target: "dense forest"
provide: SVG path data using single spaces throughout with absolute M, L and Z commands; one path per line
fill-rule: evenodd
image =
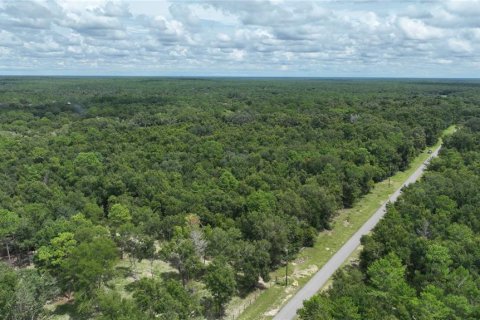
M 406 188 L 402 197 L 395 204 L 390 206 L 385 219 L 379 223 L 372 234 L 362 240 L 364 246 L 359 265 L 347 267 L 337 273 L 331 289 L 310 299 L 299 312 L 302 319 L 460 319 L 480 319 L 480 118 L 470 118 L 464 127 L 446 140 L 440 157 L 432 162 L 427 173 L 421 181 Z
M 435 161 L 425 182 L 408 189 L 401 202 L 390 209 L 389 218 L 377 228 L 374 236 L 366 239 L 361 266 L 339 276 L 330 294 L 319 296 L 303 310 L 303 318 L 342 318 L 339 305 L 354 318 L 381 318 L 390 312 L 381 308 L 394 304 L 396 317 L 438 306 L 475 318 L 474 304 L 478 263 L 475 213 L 478 206 L 478 134 L 473 133 L 480 100 L 480 83 L 473 81 L 258 79 L 75 78 L 7 78 L 0 78 L 0 246 L 0 319 L 34 319 L 55 311 L 43 307 L 53 303 L 76 319 L 161 319 L 218 318 L 233 295 L 244 295 L 269 278 L 269 272 L 304 247 L 313 245 L 317 233 L 327 228 L 337 209 L 351 206 L 377 182 L 408 166 L 411 159 L 436 141 L 441 131 L 453 123 L 470 125 L 449 140 L 441 160 Z M 153 266 L 161 260 L 173 269 L 167 272 L 154 272 Z M 148 276 L 138 270 L 139 262 L 148 261 L 152 267 Z M 389 289 L 387 280 L 382 268 L 396 269 Z M 439 297 L 448 292 L 452 300 L 444 301 Z M 117 285 L 120 278 L 128 279 L 126 286 Z M 328 301 L 328 310 L 321 308 Z

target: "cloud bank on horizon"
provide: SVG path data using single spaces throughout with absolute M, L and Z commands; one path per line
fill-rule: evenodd
M 222 1 L 217 0 L 165 1 L 118 1 L 30 0 L 18 1 L 0 0 L 0 74 L 117 75 L 210 75 L 233 76 L 306 76 L 473 77 L 480 77 L 480 0 L 434 1 L 312 1 L 252 0 Z

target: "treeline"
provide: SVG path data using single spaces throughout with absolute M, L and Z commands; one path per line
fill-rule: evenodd
M 350 266 L 336 273 L 331 289 L 307 301 L 299 312 L 301 319 L 480 319 L 480 198 L 479 194 L 480 178 L 480 118 L 472 118 L 466 122 L 464 127 L 446 140 L 440 156 L 432 162 L 426 175 L 421 181 L 407 188 L 399 200 L 389 208 L 386 216 L 374 230 L 371 236 L 364 237 L 362 241 L 364 246 L 358 266 Z
M 38 305 L 62 295 L 75 302 L 74 309 L 78 317 L 127 317 L 176 319 L 197 316 L 217 317 L 234 294 L 242 295 L 256 287 L 260 278 L 267 281 L 269 272 L 304 246 L 311 246 L 318 231 L 327 228 L 337 209 L 351 206 L 377 182 L 406 167 L 414 156 L 435 142 L 440 132 L 449 125 L 475 114 L 479 84 L 474 82 L 445 82 L 372 81 L 165 79 L 65 79 L 5 78 L 0 81 L 0 227 L 1 255 L 7 263 L 19 266 L 34 265 L 35 271 L 5 271 L 10 280 L 0 283 L 0 314 L 8 320 L 19 313 L 18 309 L 42 312 Z M 117 264 L 120 259 L 130 259 L 133 271 L 137 261 L 162 259 L 176 269 L 177 273 L 134 280 L 125 293 L 117 289 L 110 279 L 122 276 Z M 35 287 L 22 288 L 26 277 L 38 277 Z M 29 298 L 14 298 L 9 292 L 37 297 L 28 308 Z M 133 272 L 122 277 L 136 276 Z

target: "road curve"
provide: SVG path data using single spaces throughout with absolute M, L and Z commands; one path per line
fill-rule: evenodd
M 368 234 L 382 218 L 386 211 L 386 206 L 388 202 L 395 202 L 401 193 L 402 188 L 414 182 L 421 177 L 428 164 L 432 158 L 437 156 L 442 146 L 438 146 L 432 153 L 426 161 L 403 183 L 401 187 L 394 192 L 389 198 L 351 238 L 335 253 L 332 257 L 288 302 L 275 316 L 273 320 L 290 320 L 295 318 L 297 312 L 303 305 L 303 301 L 309 299 L 321 289 L 335 272 L 340 268 L 343 263 L 356 249 L 360 244 L 360 240 L 362 236 Z

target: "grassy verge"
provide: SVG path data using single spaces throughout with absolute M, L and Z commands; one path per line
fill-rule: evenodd
M 376 184 L 370 193 L 366 195 L 355 204 L 353 208 L 340 210 L 332 223 L 332 230 L 321 232 L 317 238 L 314 247 L 303 249 L 298 255 L 296 259 L 289 264 L 289 286 L 285 288 L 285 267 L 271 273 L 272 281 L 268 283 L 268 288 L 262 291 L 255 291 L 244 299 L 236 299 L 228 306 L 226 319 L 239 319 L 244 320 L 271 319 L 279 308 L 303 286 L 330 258 L 371 216 L 389 197 L 392 193 L 400 187 L 403 183 L 429 156 L 428 150 L 435 150 L 442 143 L 441 138 L 437 144 L 427 149 L 414 159 L 407 170 L 396 174 L 389 179 Z M 451 134 L 455 131 L 455 126 L 451 126 L 443 132 L 443 136 Z

